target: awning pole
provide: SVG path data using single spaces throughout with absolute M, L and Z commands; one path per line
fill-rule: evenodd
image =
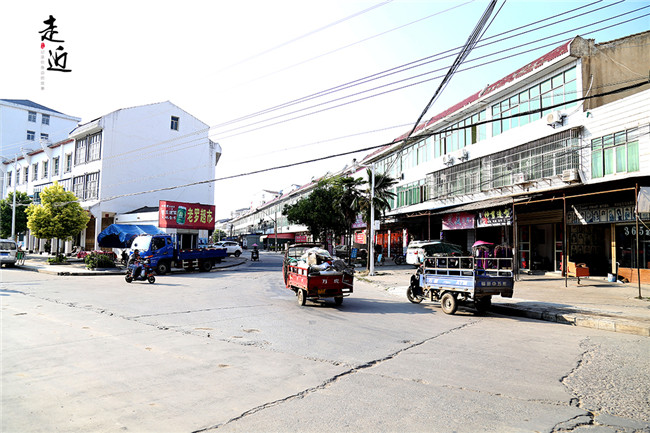
M 635 186 L 635 213 L 636 235 L 636 258 L 637 270 L 638 292 L 638 299 L 642 299 L 641 285 L 640 270 L 640 257 L 641 255 L 639 249 L 639 225 L 638 202 L 638 182 Z
M 567 258 L 567 251 L 569 250 L 567 246 L 569 241 L 566 235 L 566 194 L 562 194 L 562 202 L 564 206 L 564 216 L 562 219 L 563 223 L 562 248 L 562 269 L 564 272 L 564 286 L 565 288 L 569 286 L 569 271 L 567 268 L 568 261 Z

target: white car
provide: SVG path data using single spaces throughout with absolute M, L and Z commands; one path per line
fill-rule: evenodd
M 16 256 L 18 251 L 17 244 L 13 240 L 9 239 L 2 239 L 0 242 L 0 267 L 2 263 L 7 267 L 13 267 L 17 260 Z
M 412 241 L 408 246 L 406 256 L 406 262 L 411 265 L 418 266 L 423 262 L 425 255 L 430 256 L 436 254 L 462 254 L 462 248 L 458 245 L 438 240 L 428 240 L 426 241 Z
M 232 241 L 223 241 L 215 244 L 215 248 L 226 248 L 227 255 L 235 255 L 233 256 L 238 257 L 242 254 L 243 250 L 241 246 L 236 242 Z

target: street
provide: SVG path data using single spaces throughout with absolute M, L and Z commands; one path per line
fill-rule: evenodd
M 2 345 L 2 432 L 243 432 L 268 431 L 457 432 L 650 431 L 650 343 L 649 338 L 492 314 L 477 316 L 468 310 L 449 317 L 433 302 L 416 305 L 363 281 L 355 281 L 354 293 L 339 308 L 332 303 L 299 306 L 293 293 L 283 286 L 280 255 L 262 254 L 261 261 L 209 273 L 181 273 L 157 277 L 155 285 L 142 282 L 127 284 L 122 276 L 60 276 L 2 268 L 0 289 Z

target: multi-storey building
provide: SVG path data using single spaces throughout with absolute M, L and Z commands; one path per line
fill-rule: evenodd
M 34 150 L 65 139 L 70 131 L 75 128 L 81 119 L 77 117 L 70 116 L 28 100 L 0 99 L 0 154 L 8 159 L 22 154 L 21 149 L 28 151 Z
M 392 233 L 407 233 L 410 239 L 443 238 L 469 249 L 478 240 L 501 244 L 516 252 L 519 268 L 560 272 L 565 257 L 570 261 L 585 262 L 597 276 L 615 271 L 617 262 L 621 265 L 620 273 L 634 278 L 632 267 L 650 268 L 650 231 L 644 229 L 638 252 L 634 241 L 636 186 L 649 184 L 650 164 L 650 88 L 647 72 L 650 68 L 650 31 L 600 44 L 578 37 L 479 91 L 420 125 L 412 138 L 401 137 L 363 161 L 400 180 L 395 190 L 397 196 L 377 240 L 385 244 Z
M 519 270 L 560 272 L 568 261 L 587 263 L 593 276 L 617 272 L 633 281 L 637 278 L 636 268 L 641 268 L 641 279 L 650 282 L 650 214 L 640 214 L 638 231 L 634 210 L 638 186 L 650 186 L 650 86 L 648 75 L 650 68 L 650 31 L 603 43 L 577 37 L 482 89 L 419 125 L 412 137 L 399 137 L 393 143 L 367 156 L 362 162 L 398 180 L 391 210 L 383 220 L 375 241 L 389 253 L 401 251 L 410 240 L 442 239 L 459 244 L 469 251 L 477 240 L 507 247 L 502 250 L 515 255 Z M 291 203 L 311 190 L 308 185 L 289 196 L 282 196 L 230 221 L 235 234 L 249 233 L 260 228 L 273 231 L 264 223 L 285 203 Z M 287 225 L 281 224 L 286 233 L 296 232 Z
M 19 181 L 16 185 L 18 191 L 27 192 L 38 204 L 40 191 L 56 181 L 79 198 L 81 206 L 89 212 L 92 220 L 74 243 L 87 249 L 97 249 L 96 236 L 119 216 L 141 208 L 158 208 L 159 200 L 212 204 L 214 200 L 213 183 L 200 183 L 214 178 L 216 165 L 221 153 L 220 145 L 209 140 L 207 125 L 169 101 L 160 103 L 121 109 L 80 125 L 70 132 L 67 139 L 24 154 L 18 161 Z M 25 245 L 31 250 L 42 249 L 42 243 L 29 236 Z M 13 163 L 4 162 L 5 170 L 11 176 Z

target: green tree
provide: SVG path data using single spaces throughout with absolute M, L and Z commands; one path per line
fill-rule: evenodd
M 375 173 L 374 203 L 375 213 L 375 219 L 379 219 L 385 215 L 385 212 L 391 209 L 390 201 L 397 196 L 391 189 L 399 182 L 397 180 L 387 175 L 380 173 Z M 370 221 L 370 193 L 372 182 L 372 171 L 367 168 L 367 177 L 368 175 L 367 187 L 360 206 L 363 212 L 363 216 L 364 222 L 369 225 Z
M 0 238 L 7 238 L 11 235 L 12 221 L 13 192 L 9 192 L 6 198 L 0 201 Z M 16 206 L 15 229 L 15 233 L 17 234 L 25 232 L 27 228 L 27 216 L 26 211 L 27 207 L 32 201 L 30 197 L 25 193 L 21 192 L 16 192 Z
M 222 230 L 216 228 L 212 235 L 212 242 L 214 243 L 218 242 L 222 239 L 225 239 L 227 236 L 226 232 Z
M 331 179 L 321 180 L 311 193 L 307 196 L 300 199 L 293 205 L 285 205 L 282 214 L 286 216 L 290 222 L 305 225 L 316 239 L 323 241 L 327 238 L 328 233 L 339 235 L 346 233 L 346 223 L 345 218 L 339 206 L 340 188 L 337 187 L 335 182 Z
M 74 236 L 81 232 L 87 225 L 90 218 L 87 213 L 81 207 L 76 196 L 71 191 L 66 191 L 56 181 L 52 186 L 44 188 L 40 195 L 41 203 L 40 205 L 31 204 L 26 211 L 28 218 L 27 225 L 34 236 L 43 239 L 48 239 L 55 238 L 61 240 L 69 240 Z M 57 256 L 59 255 L 58 246 L 57 247 Z
M 333 179 L 333 183 L 338 190 L 338 197 L 337 204 L 345 222 L 348 248 L 352 245 L 352 235 L 353 231 L 352 226 L 360 213 L 363 200 L 363 195 L 362 188 L 365 182 L 362 178 L 355 178 L 347 176 L 339 176 Z M 348 249 L 348 261 L 350 261 L 349 251 Z

